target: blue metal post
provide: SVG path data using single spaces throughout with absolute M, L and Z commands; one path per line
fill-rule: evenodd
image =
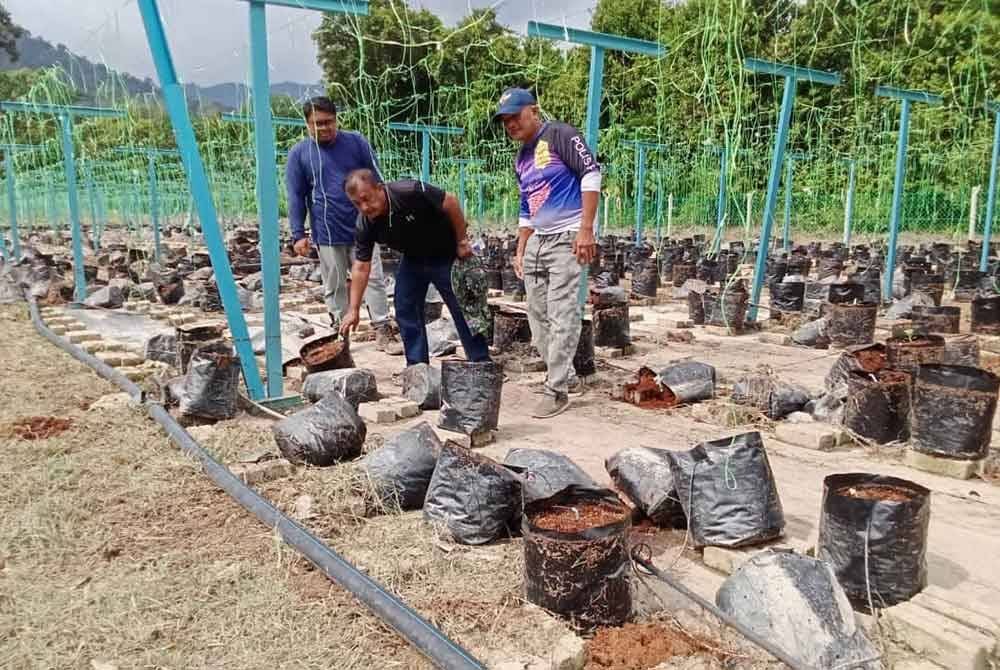
M 785 199 L 784 210 L 783 233 L 783 248 L 786 253 L 790 250 L 790 236 L 792 205 L 794 170 L 794 166 L 795 158 L 790 155 L 785 158 Z
M 146 34 L 161 85 L 165 102 L 188 178 L 190 190 L 198 206 L 200 222 L 229 326 L 238 354 L 250 397 L 256 400 L 264 398 L 264 392 L 231 268 L 228 258 L 209 184 L 190 119 L 184 90 L 177 77 L 156 0 L 138 0 Z
M 430 181 L 431 169 L 431 143 L 432 139 L 429 131 L 425 130 L 421 132 L 421 180 L 426 183 Z
M 92 172 L 90 165 L 86 163 L 85 168 L 85 175 L 87 187 L 91 219 L 91 237 L 93 246 L 95 250 L 99 250 L 101 241 L 100 232 L 98 223 L 96 199 L 95 188 Z
M 851 240 L 854 205 L 856 185 L 856 161 L 852 159 L 848 160 L 849 170 L 847 195 L 845 205 L 844 228 L 843 243 L 845 247 L 849 247 Z
M 980 262 L 980 272 L 987 272 L 989 263 L 991 232 L 996 203 L 997 187 L 997 174 L 1000 169 L 1000 103 L 987 103 L 987 109 L 995 113 L 995 120 L 994 137 L 987 199 L 987 203 L 984 226 L 983 243 Z
M 64 159 L 64 165 L 68 194 L 69 215 L 71 224 L 72 245 L 74 268 L 74 300 L 80 304 L 87 298 L 84 266 L 83 243 L 79 210 L 72 130 L 72 121 L 69 113 L 62 113 L 59 118 L 61 130 Z
M 918 91 L 908 91 L 879 85 L 875 92 L 876 96 L 894 98 L 902 100 L 895 170 L 895 179 L 890 217 L 889 245 L 886 265 L 883 278 L 883 299 L 889 302 L 892 298 L 892 285 L 896 259 L 898 235 L 902 219 L 902 200 L 905 181 L 906 158 L 908 141 L 910 106 L 912 102 L 922 102 L 934 105 L 941 104 L 942 97 Z
M 656 239 L 658 246 L 662 238 L 661 230 L 663 213 L 664 197 L 664 193 L 662 175 L 662 171 L 658 170 L 657 173 L 657 187 L 656 210 Z
M 477 218 L 480 223 L 482 223 L 484 219 L 485 209 L 485 182 L 483 176 L 479 175 L 477 182 Z
M 14 169 L 14 164 L 12 156 L 12 149 L 6 148 L 4 152 L 4 163 L 5 169 L 9 211 L 10 231 L 13 256 L 15 260 L 21 258 L 21 250 L 17 220 L 17 202 Z
M 792 66 L 753 59 L 746 59 L 745 67 L 754 72 L 784 77 L 785 83 L 768 183 L 761 231 L 754 271 L 753 285 L 748 312 L 748 319 L 755 320 L 764 282 L 767 258 L 771 240 L 776 203 L 791 117 L 798 81 L 802 80 L 829 85 L 836 85 L 840 83 L 839 74 Z
M 635 188 L 635 244 L 640 244 L 643 237 L 644 217 L 644 186 L 646 174 L 646 152 L 647 150 L 645 146 L 639 146 L 637 156 L 638 165 Z
M 160 224 L 159 217 L 159 202 L 158 183 L 156 171 L 156 163 L 155 154 L 149 153 L 147 160 L 147 165 L 149 189 L 150 207 L 150 218 L 153 235 L 153 242 L 154 260 L 159 263 L 162 257 Z
M 464 129 L 456 127 L 390 122 L 388 126 L 390 130 L 419 133 L 421 137 L 421 167 L 420 180 L 429 183 L 431 176 L 431 146 L 432 136 L 436 134 L 447 135 L 460 135 L 464 133 Z

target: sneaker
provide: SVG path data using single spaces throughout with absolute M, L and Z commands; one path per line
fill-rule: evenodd
M 578 377 L 574 376 L 569 384 L 568 393 L 569 396 L 578 396 L 583 395 L 586 389 L 582 380 Z M 532 393 L 541 395 L 546 393 L 546 388 L 547 378 L 545 381 L 532 383 L 530 386 Z
M 555 417 L 570 407 L 570 400 L 567 394 L 548 395 L 547 393 L 533 411 L 532 417 L 542 419 Z
M 392 323 L 384 323 L 376 329 L 376 347 L 379 351 L 383 351 L 389 355 L 396 356 L 403 354 L 403 347 L 396 329 Z

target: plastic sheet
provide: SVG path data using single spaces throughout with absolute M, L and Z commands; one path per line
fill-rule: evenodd
M 180 411 L 182 416 L 214 420 L 230 419 L 237 414 L 237 397 L 240 374 L 239 360 L 230 344 L 218 340 L 196 349 L 191 358 L 185 380 L 183 395 L 180 400 Z
M 605 466 L 615 485 L 639 511 L 656 525 L 671 528 L 683 529 L 687 527 L 687 520 L 675 486 L 667 450 L 639 447 L 632 447 L 621 450 L 605 461 Z
M 741 379 L 734 385 L 730 398 L 733 403 L 754 407 L 773 420 L 779 420 L 796 411 L 801 411 L 810 400 L 809 394 L 805 389 L 776 379 L 767 375 L 750 375 Z
M 311 402 L 317 402 L 330 393 L 335 392 L 345 399 L 356 409 L 363 402 L 377 401 L 379 397 L 375 375 L 370 370 L 355 368 L 340 369 L 311 373 L 307 376 L 302 388 L 302 395 Z
M 794 343 L 804 346 L 816 348 L 823 348 L 828 347 L 830 343 L 830 339 L 827 332 L 828 320 L 824 317 L 804 323 L 792 333 L 790 337 Z
M 862 610 L 869 610 L 869 592 L 875 608 L 888 607 L 908 600 L 926 585 L 927 577 L 926 553 L 930 513 L 930 491 L 919 485 L 905 480 L 865 473 L 827 475 L 825 481 L 816 557 L 830 565 L 852 604 Z
M 780 499 L 760 434 L 756 431 L 701 443 L 689 451 L 668 453 L 675 485 L 687 518 L 692 539 L 696 546 L 715 546 L 738 547 L 761 543 L 781 536 L 785 524 Z
M 439 427 L 473 436 L 496 429 L 498 425 L 503 379 L 503 374 L 500 365 L 492 361 L 480 362 L 471 362 L 447 360 L 442 363 L 441 410 L 438 423 Z
M 878 650 L 859 626 L 849 601 L 829 565 L 820 560 L 791 553 L 765 551 L 751 558 L 723 583 L 716 595 L 718 607 L 755 635 L 765 638 L 799 661 L 802 667 L 821 669 L 850 668 L 857 670 L 882 670 Z
M 442 445 L 434 430 L 426 421 L 412 428 L 389 438 L 383 447 L 372 452 L 358 462 L 359 470 L 365 475 L 380 503 L 390 510 L 413 510 L 422 508 L 430 482 L 434 472 Z
M 923 293 L 916 293 L 895 301 L 886 311 L 884 317 L 888 320 L 898 320 L 910 318 L 915 307 L 928 307 L 933 308 L 934 304 L 932 299 Z
M 296 413 L 273 425 L 272 430 L 279 449 L 283 456 L 293 463 L 303 463 L 323 467 L 333 465 L 340 461 L 356 458 L 360 455 L 367 433 L 366 425 L 352 405 L 337 393 L 329 393 L 318 403 Z
M 550 497 L 571 486 L 575 486 L 584 489 L 597 489 L 601 488 L 583 470 L 567 457 L 554 451 L 520 448 L 510 450 L 502 463 L 506 466 L 522 470 L 522 490 L 525 504 Z
M 426 325 L 426 330 L 428 339 L 429 355 L 435 357 L 439 357 L 449 355 L 456 351 L 460 340 L 454 324 L 450 319 L 442 317 L 431 322 Z
M 428 410 L 439 409 L 441 405 L 441 370 L 424 363 L 419 363 L 403 369 L 402 378 L 402 392 L 403 396 L 419 405 L 421 409 Z
M 520 524 L 522 505 L 522 491 L 520 475 L 479 453 L 445 442 L 429 485 L 423 508 L 425 520 L 444 525 L 458 543 L 473 545 L 485 544 L 516 532 Z

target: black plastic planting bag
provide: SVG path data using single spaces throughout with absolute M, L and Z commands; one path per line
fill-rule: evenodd
M 803 308 L 804 291 L 805 285 L 803 282 L 778 282 L 770 285 L 770 306 L 772 310 L 784 312 L 800 312 Z
M 716 595 L 716 603 L 721 610 L 733 617 L 753 633 L 768 640 L 801 662 L 802 666 L 819 670 L 846 667 L 864 670 L 882 670 L 878 651 L 859 626 L 849 601 L 829 565 L 820 560 L 787 552 L 764 551 L 751 558 L 723 583 Z
M 605 466 L 615 485 L 636 507 L 640 511 L 656 525 L 672 528 L 686 528 L 686 517 L 678 496 L 674 481 L 667 450 L 663 450 L 643 447 L 633 447 L 621 450 L 605 461 Z
M 424 421 L 415 427 L 389 438 L 383 447 L 365 456 L 358 464 L 360 471 L 365 474 L 375 494 L 385 506 L 402 510 L 419 509 L 423 506 L 429 484 L 434 472 L 442 445 L 432 427 Z
M 743 378 L 734 385 L 731 395 L 732 402 L 753 407 L 760 411 L 773 420 L 779 420 L 794 412 L 802 410 L 810 400 L 808 392 L 804 389 L 775 379 L 766 375 L 752 375 Z
M 888 607 L 908 600 L 925 586 L 927 581 L 926 549 L 930 515 L 930 490 L 906 480 L 865 473 L 827 475 L 824 481 L 824 494 L 820 519 L 817 557 L 831 566 L 852 604 L 863 610 L 869 610 L 869 595 L 875 608 Z
M 424 500 L 424 518 L 430 522 L 443 524 L 458 543 L 474 545 L 484 544 L 516 531 L 520 523 L 522 504 L 522 489 L 520 475 L 485 456 L 446 441 L 442 449 Z
M 438 427 L 472 436 L 496 429 L 498 425 L 503 378 L 501 366 L 491 361 L 481 362 L 470 362 L 450 360 L 442 362 L 441 412 L 440 410 Z
M 583 470 L 567 457 L 552 451 L 522 448 L 510 450 L 504 460 L 504 465 L 522 470 L 522 485 L 525 503 L 550 497 L 570 486 L 595 489 L 600 488 Z
M 405 368 L 402 374 L 402 392 L 403 396 L 419 405 L 423 410 L 439 409 L 441 404 L 441 370 L 424 363 L 419 363 Z
M 826 389 L 831 390 L 845 385 L 850 374 L 854 372 L 877 372 L 886 366 L 886 350 L 885 345 L 879 343 L 847 347 L 831 367 L 824 381 Z
M 312 373 L 307 376 L 302 388 L 302 395 L 311 402 L 317 402 L 327 395 L 332 392 L 338 393 L 356 409 L 363 402 L 377 401 L 379 397 L 375 375 L 370 370 L 355 368 L 346 368 Z
M 826 318 L 820 318 L 808 322 L 802 325 L 792 333 L 791 338 L 794 343 L 804 346 L 820 348 L 829 346 L 830 340 L 827 331 L 827 327 L 828 323 Z
M 191 358 L 184 384 L 184 391 L 180 401 L 180 411 L 182 416 L 219 420 L 230 419 L 237 414 L 237 395 L 240 376 L 239 360 L 230 344 L 220 341 L 197 348 Z
M 318 403 L 296 413 L 273 425 L 272 430 L 279 449 L 285 458 L 294 463 L 305 463 L 316 466 L 329 466 L 343 460 L 353 459 L 360 455 L 367 433 L 366 425 L 352 405 L 336 392 L 331 392 Z
M 687 517 L 691 535 L 696 546 L 716 546 L 737 547 L 758 544 L 781 536 L 785 524 L 782 506 L 760 434 L 756 431 L 702 443 L 687 452 L 668 452 L 668 457 L 678 495 Z
M 691 403 L 714 398 L 716 379 L 716 372 L 713 366 L 699 362 L 692 361 L 669 365 L 658 372 L 655 381 L 662 387 L 669 388 L 676 398 L 678 403 Z
M 991 440 L 992 422 L 997 406 L 1000 379 L 988 371 L 969 367 L 942 365 L 920 365 L 913 378 L 911 410 L 911 446 L 916 451 L 957 459 L 980 459 L 987 455 Z

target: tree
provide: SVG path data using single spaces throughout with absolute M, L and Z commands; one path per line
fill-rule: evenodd
M 24 34 L 23 29 L 14 23 L 10 14 L 3 3 L 0 3 L 0 46 L 8 55 L 11 61 L 17 62 L 18 54 L 16 40 Z

